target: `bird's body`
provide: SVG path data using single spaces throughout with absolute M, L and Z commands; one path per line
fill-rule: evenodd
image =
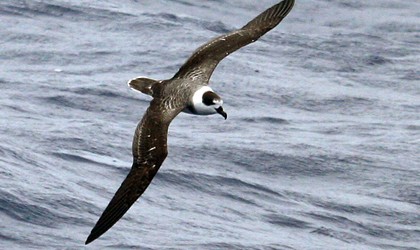
M 167 136 L 170 123 L 181 111 L 197 115 L 209 115 L 218 113 L 226 119 L 227 115 L 222 108 L 223 100 L 208 86 L 209 80 L 214 70 L 220 61 L 231 53 L 244 46 L 255 41 L 278 24 L 290 11 L 294 4 L 294 0 L 284 0 L 265 11 L 252 20 L 242 28 L 216 38 L 198 48 L 171 79 L 159 81 L 142 77 L 132 79 L 128 83 L 131 88 L 153 97 L 151 103 L 135 131 L 132 148 L 133 160 L 132 168 L 101 216 L 86 241 L 87 244 L 99 237 L 115 224 L 127 211 L 131 206 L 143 193 L 149 185 L 168 154 L 167 147 Z

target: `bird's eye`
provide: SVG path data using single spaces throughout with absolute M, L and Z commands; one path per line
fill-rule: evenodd
M 220 98 L 213 92 L 209 91 L 208 91 L 203 94 L 202 101 L 205 105 L 210 106 L 216 104 L 216 100 Z

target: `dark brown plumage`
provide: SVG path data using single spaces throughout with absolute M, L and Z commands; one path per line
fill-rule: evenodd
M 275 5 L 263 12 L 240 29 L 216 38 L 198 48 L 188 60 L 184 64 L 175 75 L 174 78 L 199 78 L 204 82 L 208 82 L 215 68 L 221 60 L 236 50 L 257 40 L 266 33 L 277 25 L 291 10 L 294 4 L 294 0 L 285 0 Z
M 167 136 L 169 124 L 172 120 L 182 109 L 165 110 L 163 114 L 159 104 L 159 99 L 154 99 L 145 114 L 143 118 L 136 128 L 132 147 L 133 153 L 133 164 L 129 173 L 95 225 L 85 243 L 88 244 L 103 234 L 117 222 L 127 211 L 131 206 L 143 193 L 151 182 L 167 155 Z
M 294 0 L 285 0 L 268 9 L 259 15 L 240 29 L 214 39 L 198 48 L 179 70 L 171 80 L 160 81 L 144 78 L 133 79 L 128 83 L 131 87 L 154 97 L 151 103 L 135 132 L 132 148 L 133 152 L 133 164 L 129 173 L 95 225 L 85 243 L 88 244 L 99 237 L 114 225 L 143 193 L 151 182 L 167 155 L 167 136 L 169 124 L 179 113 L 187 108 L 191 103 L 192 96 L 198 87 L 207 85 L 212 73 L 220 61 L 231 53 L 244 46 L 255 41 L 278 24 L 290 11 L 294 4 Z M 214 94 L 205 94 L 205 104 L 209 105 L 218 100 L 211 98 Z M 215 110 L 220 114 L 227 118 L 221 106 Z

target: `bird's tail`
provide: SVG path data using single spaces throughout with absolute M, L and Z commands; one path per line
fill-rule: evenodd
M 128 83 L 129 87 L 133 89 L 141 92 L 148 95 L 153 96 L 153 88 L 152 88 L 154 84 L 159 83 L 159 81 L 143 77 L 138 77 L 128 81 Z

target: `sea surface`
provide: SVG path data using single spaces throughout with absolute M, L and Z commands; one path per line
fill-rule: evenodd
M 294 8 L 281 24 L 258 41 L 232 54 L 219 65 L 211 80 L 211 87 L 223 97 L 228 118 L 225 122 L 221 116 L 195 116 L 181 113 L 171 124 L 169 134 L 169 155 L 149 188 L 118 223 L 85 249 L 386 249 L 420 249 L 420 1 L 416 0 L 297 0 Z M 272 0 L 137 0 L 49 0 L 0 0 L 0 249 L 83 249 L 85 239 L 131 167 L 131 142 L 135 128 L 149 104 L 150 97 L 128 89 L 127 80 L 140 75 L 156 79 L 169 79 L 197 47 L 210 39 L 240 27 L 278 1 Z

